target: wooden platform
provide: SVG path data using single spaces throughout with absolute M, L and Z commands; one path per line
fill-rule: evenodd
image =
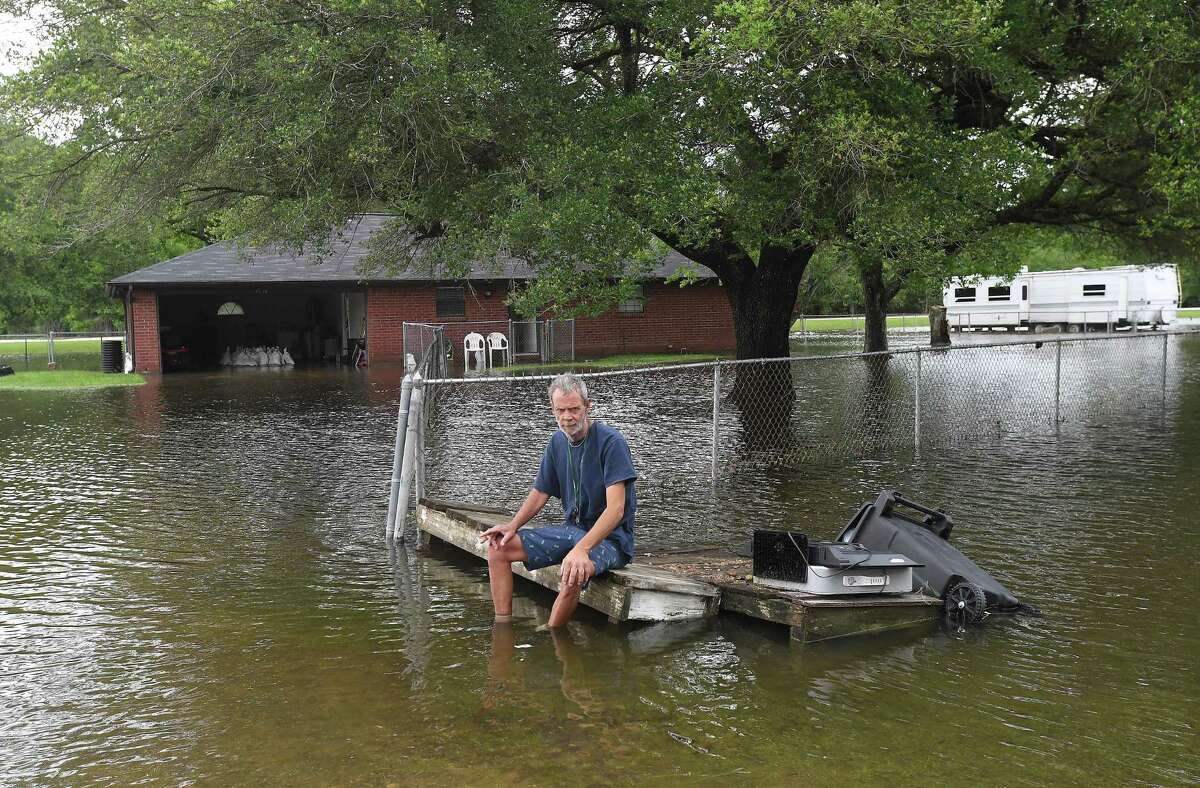
M 837 638 L 930 624 L 940 616 L 941 601 L 920 594 L 831 597 L 773 590 L 750 582 L 751 560 L 724 549 L 706 549 L 638 554 L 636 562 L 592 582 L 580 598 L 581 603 L 607 614 L 612 621 L 666 621 L 704 618 L 722 612 L 735 613 L 788 627 L 792 640 L 805 644 Z M 486 548 L 477 540 L 480 531 L 509 520 L 508 512 L 490 507 L 424 499 L 418 507 L 417 521 L 420 531 L 485 560 Z M 514 563 L 514 573 L 556 592 L 559 586 L 559 567 L 549 567 L 531 572 Z
M 930 625 L 941 615 L 941 601 L 921 594 L 838 596 L 821 596 L 771 589 L 751 582 L 752 560 L 721 549 L 701 549 L 640 555 L 639 562 L 708 583 L 721 590 L 721 610 L 787 626 L 793 641 L 812 643 L 836 638 L 874 633 L 913 626 Z
M 674 573 L 635 562 L 591 582 L 580 596 L 580 602 L 607 615 L 614 621 L 667 621 L 703 618 L 717 614 L 720 591 L 710 584 L 689 579 Z M 487 528 L 507 522 L 510 514 L 498 509 L 425 500 L 417 508 L 417 522 L 421 531 L 486 560 L 486 547 L 478 541 L 478 534 Z M 560 577 L 558 565 L 530 572 L 518 563 L 513 565 L 514 573 L 556 592 L 559 588 Z

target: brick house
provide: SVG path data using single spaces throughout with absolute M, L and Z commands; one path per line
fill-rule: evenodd
M 510 261 L 499 271 L 481 266 L 462 280 L 450 281 L 412 270 L 390 275 L 359 274 L 357 266 L 367 253 L 367 239 L 393 217 L 371 213 L 351 220 L 322 259 L 261 248 L 240 251 L 230 243 L 214 244 L 116 278 L 109 283 L 109 294 L 125 301 L 127 333 L 137 372 L 216 366 L 225 347 L 264 345 L 288 347 L 297 363 L 352 359 L 360 346 L 372 364 L 400 363 L 404 353 L 402 323 L 441 324 L 451 345 L 461 349 L 463 336 L 472 331 L 485 334 L 498 329 L 509 337 L 517 356 L 537 354 L 535 327 L 510 314 L 504 298 L 532 273 L 521 261 Z M 664 280 L 689 260 L 672 251 L 642 283 L 639 296 L 600 316 L 579 318 L 574 325 L 574 354 L 579 360 L 626 352 L 723 352 L 735 347 L 732 319 L 726 295 L 714 273 L 696 264 L 700 280 L 684 288 Z

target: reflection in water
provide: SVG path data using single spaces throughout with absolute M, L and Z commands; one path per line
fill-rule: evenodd
M 894 409 L 910 389 L 912 370 L 898 355 L 880 365 L 812 365 L 796 385 L 794 440 L 820 439 L 831 424 L 885 430 L 877 454 L 852 461 L 820 456 L 799 469 L 728 466 L 715 487 L 709 485 L 711 381 L 679 374 L 596 383 L 597 407 L 631 439 L 639 465 L 639 545 L 741 544 L 754 526 L 788 526 L 826 539 L 882 487 L 894 487 L 956 516 L 955 544 L 1006 585 L 1044 610 L 1041 619 L 994 619 L 982 631 L 918 630 L 798 650 L 780 630 L 743 619 L 622 627 L 582 614 L 563 638 L 537 632 L 553 596 L 519 582 L 515 625 L 494 628 L 484 565 L 443 549 L 387 548 L 382 540 L 398 381 L 383 374 L 300 370 L 284 375 L 196 374 L 162 378 L 146 389 L 0 395 L 0 756 L 4 783 L 434 784 L 691 783 L 895 782 L 947 774 L 966 784 L 1185 784 L 1200 781 L 1197 675 L 1200 621 L 1185 604 L 1199 583 L 1193 513 L 1200 508 L 1200 338 L 1171 344 L 1166 407 L 1154 386 L 1112 389 L 1078 365 L 1060 383 L 1075 396 L 1057 439 L 1037 421 L 1054 395 L 1054 357 L 1042 351 L 991 357 L 1028 384 L 988 439 L 949 443 L 918 458 L 897 449 Z M 550 428 L 540 384 L 530 397 L 519 384 L 449 426 L 430 473 L 446 492 L 504 506 L 519 502 Z M 971 369 L 941 368 L 931 359 L 927 381 L 970 380 Z M 930 440 L 965 423 L 942 419 L 930 401 Z M 738 414 L 729 407 L 719 428 L 727 446 L 739 436 Z M 1162 380 L 1152 359 L 1132 365 L 1143 380 Z
M 787 361 L 737 364 L 724 369 L 734 378 L 727 401 L 737 408 L 743 449 L 752 453 L 767 452 L 791 445 L 794 439 L 792 432 L 792 419 L 796 397 L 792 365 Z
M 494 622 L 492 628 L 491 654 L 488 661 L 487 682 L 484 693 L 483 704 L 484 709 L 492 709 L 520 689 L 520 681 L 514 681 L 514 660 L 516 641 L 516 633 L 512 622 Z

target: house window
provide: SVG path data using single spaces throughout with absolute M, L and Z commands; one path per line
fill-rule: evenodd
M 458 317 L 465 317 L 465 287 L 459 286 L 455 287 L 438 287 L 436 295 L 436 314 L 437 318 Z
M 988 288 L 988 302 L 1003 301 L 1009 301 L 1011 297 L 1011 288 L 1008 286 L 992 286 Z
M 618 303 L 618 313 L 637 314 L 645 313 L 644 307 L 645 301 L 643 287 L 640 285 L 636 285 L 630 297 Z
M 960 287 L 954 289 L 954 299 L 956 303 L 970 302 L 974 302 L 976 298 L 976 288 L 972 287 Z
M 1085 284 L 1083 287 L 1083 297 L 1103 297 L 1106 292 L 1106 284 Z

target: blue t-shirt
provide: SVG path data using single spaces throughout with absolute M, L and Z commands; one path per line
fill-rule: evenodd
M 633 526 L 636 508 L 635 480 L 637 476 L 627 442 L 618 431 L 601 423 L 591 421 L 587 436 L 581 446 L 570 445 L 566 435 L 560 430 L 556 431 L 547 445 L 533 487 L 539 491 L 561 499 L 567 522 L 590 530 L 607 506 L 606 487 L 625 481 L 625 505 L 622 519 L 606 539 L 614 542 L 627 561 L 632 560 L 634 548 Z

